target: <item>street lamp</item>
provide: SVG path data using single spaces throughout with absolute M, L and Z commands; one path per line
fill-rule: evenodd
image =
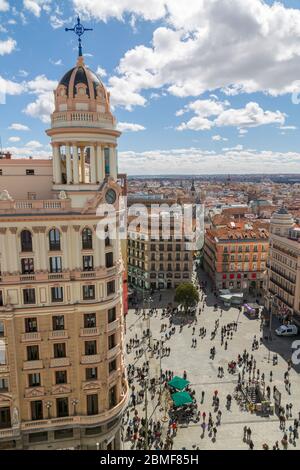
M 48 419 L 51 419 L 51 416 L 50 411 L 53 404 L 51 401 L 47 401 L 46 403 L 46 407 L 48 412 Z
M 72 404 L 74 410 L 73 415 L 76 416 L 76 406 L 78 405 L 79 401 L 79 400 L 75 398 L 71 400 L 71 404 Z

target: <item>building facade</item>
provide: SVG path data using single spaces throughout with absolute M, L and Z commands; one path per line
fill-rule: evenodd
M 230 289 L 234 291 L 240 291 L 251 292 L 255 294 L 263 291 L 266 268 L 269 246 L 269 234 L 266 228 L 259 226 L 259 222 L 251 222 L 243 220 L 238 222 L 228 221 L 227 225 L 207 229 L 205 234 L 204 251 L 204 269 L 208 273 L 214 284 L 216 289 Z
M 123 190 L 118 183 L 117 158 L 117 140 L 121 134 L 116 129 L 116 121 L 110 110 L 110 97 L 99 78 L 89 70 L 80 56 L 75 67 L 65 74 L 55 91 L 55 105 L 51 127 L 47 132 L 53 148 L 53 161 L 0 159 L 0 249 L 1 253 L 0 312 L 0 448 L 48 449 L 67 448 L 94 449 L 121 449 L 120 425 L 128 394 L 123 353 L 123 304 L 122 291 L 123 267 L 119 238 L 112 236 L 110 225 L 104 227 L 106 238 L 98 239 L 96 231 L 104 216 L 95 214 L 101 203 L 112 204 L 118 214 L 119 198 Z
M 268 261 L 268 273 L 266 283 L 266 308 L 282 318 L 293 319 L 300 327 L 300 227 L 296 225 L 292 216 L 284 207 L 272 215 L 270 226 L 270 253 Z

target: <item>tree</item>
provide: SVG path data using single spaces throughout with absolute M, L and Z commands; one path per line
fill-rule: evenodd
M 183 283 L 176 288 L 175 298 L 175 302 L 184 306 L 185 311 L 194 306 L 199 302 L 199 294 L 195 286 L 191 283 Z

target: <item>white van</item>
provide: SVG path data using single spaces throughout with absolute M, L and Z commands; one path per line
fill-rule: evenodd
M 277 329 L 275 330 L 277 335 L 280 336 L 294 336 L 298 335 L 298 329 L 296 325 L 282 325 Z

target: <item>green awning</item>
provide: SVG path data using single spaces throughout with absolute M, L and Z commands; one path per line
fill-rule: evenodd
M 193 403 L 193 400 L 191 396 L 188 392 L 178 392 L 173 394 L 172 393 L 171 397 L 175 406 L 178 407 Z
M 188 380 L 181 378 L 183 377 L 175 376 L 169 383 L 168 381 L 168 385 L 176 389 L 181 391 L 187 387 L 187 386 L 190 382 Z

